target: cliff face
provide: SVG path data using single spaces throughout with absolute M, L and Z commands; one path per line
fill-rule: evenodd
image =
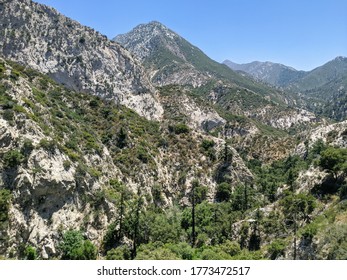
M 109 40 L 104 36 L 92 29 L 84 26 L 60 14 L 55 10 L 46 6 L 35 3 L 29 0 L 23 1 L 1 1 L 0 6 L 1 29 L 0 52 L 3 57 L 16 61 L 48 75 L 58 82 L 74 90 L 86 92 L 106 98 L 128 106 L 147 118 L 161 118 L 162 108 L 153 95 L 154 89 L 149 82 L 142 68 L 129 52 L 116 43 Z

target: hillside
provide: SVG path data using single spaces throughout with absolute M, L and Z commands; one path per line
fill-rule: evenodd
M 328 148 L 316 143 L 319 138 L 327 143 L 347 146 L 346 137 L 347 123 L 314 130 L 307 146 L 298 149 L 298 154 L 265 166 L 260 165 L 259 160 L 251 160 L 245 164 L 234 149 L 225 145 L 221 139 L 200 134 L 182 125 L 175 115 L 167 114 L 167 122 L 161 123 L 146 120 L 130 110 L 92 96 L 71 91 L 56 84 L 46 76 L 13 63 L 1 61 L 1 155 L 1 240 L 1 254 L 13 258 L 29 258 L 33 256 L 43 258 L 94 258 L 97 251 L 109 259 L 126 259 L 134 257 L 138 259 L 189 259 L 292 258 L 292 226 L 284 224 L 293 209 L 287 208 L 293 199 L 309 205 L 303 210 L 294 210 L 309 215 L 310 219 L 300 218 L 300 226 L 297 258 L 344 258 L 343 252 L 335 251 L 334 246 L 343 242 L 343 235 L 332 241 L 328 229 L 332 227 L 338 235 L 346 229 L 338 222 L 346 216 L 343 183 L 346 177 L 338 171 L 337 189 L 331 189 L 330 171 L 319 170 L 309 163 Z M 69 251 L 62 245 L 72 238 L 78 238 L 79 234 L 78 228 L 85 238 L 84 245 L 91 247 L 78 253 Z M 197 219 L 194 242 L 192 238 L 191 218 L 192 193 L 194 193 Z M 314 248 L 326 248 L 322 251 L 312 251 L 300 244 Z M 296 192 L 290 192 L 291 185 Z

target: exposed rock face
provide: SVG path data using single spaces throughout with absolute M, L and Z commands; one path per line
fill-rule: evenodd
M 301 109 L 291 109 L 280 111 L 273 106 L 265 106 L 264 108 L 254 111 L 247 113 L 251 116 L 266 123 L 271 126 L 280 129 L 285 130 L 297 127 L 301 125 L 304 126 L 306 125 L 309 126 L 314 123 L 318 123 L 320 121 L 315 114 L 305 110 Z
M 49 75 L 58 82 L 78 91 L 88 92 L 126 105 L 135 110 L 142 115 L 150 118 L 159 119 L 162 113 L 162 108 L 153 95 L 154 90 L 147 78 L 142 68 L 129 52 L 116 43 L 111 41 L 91 28 L 85 27 L 74 21 L 60 14 L 55 10 L 46 6 L 35 3 L 29 0 L 16 1 L 0 1 L 0 21 L 2 26 L 1 30 L 0 53 L 5 57 Z
M 343 121 L 335 124 L 327 125 L 323 125 L 317 128 L 312 131 L 309 138 L 310 144 L 311 145 L 315 142 L 320 139 L 324 142 L 331 145 L 336 146 L 343 148 L 347 148 L 347 121 Z

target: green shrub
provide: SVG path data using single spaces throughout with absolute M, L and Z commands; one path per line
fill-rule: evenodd
M 177 255 L 169 249 L 164 247 L 162 243 L 161 245 L 160 242 L 155 242 L 157 243 L 152 243 L 144 244 L 140 246 L 136 257 L 135 259 L 138 260 L 175 260 L 179 259 Z
M 14 113 L 12 109 L 7 109 L 3 111 L 3 118 L 8 121 L 13 121 L 14 119 Z
M 169 126 L 169 131 L 174 133 L 177 134 L 185 134 L 189 133 L 190 129 L 189 128 L 186 124 L 180 123 L 172 126 Z
M 97 250 L 95 246 L 89 240 L 85 240 L 81 232 L 73 230 L 69 230 L 64 233 L 62 242 L 59 245 L 62 255 L 62 259 L 67 260 L 95 260 L 97 256 Z
M 106 255 L 106 259 L 109 260 L 130 260 L 131 258 L 131 252 L 128 246 L 124 245 L 123 245 L 116 248 L 114 248 L 108 251 Z
M 10 76 L 11 79 L 15 81 L 17 81 L 19 79 L 20 75 L 20 73 L 16 70 L 12 69 Z
M 312 223 L 308 225 L 303 229 L 302 233 L 302 237 L 308 240 L 312 240 L 315 235 L 317 234 L 318 230 L 318 226 L 316 224 Z
M 215 142 L 212 140 L 204 139 L 201 144 L 201 146 L 203 150 L 207 151 L 215 146 Z
M 23 154 L 20 151 L 16 150 L 12 150 L 8 152 L 7 152 L 3 155 L 4 167 L 7 168 L 13 168 L 18 166 L 19 165 L 20 165 L 24 158 Z
M 30 260 L 36 260 L 38 257 L 36 248 L 32 247 L 33 246 L 29 246 L 27 247 L 26 248 L 24 253 L 25 255 L 25 259 Z
M 65 170 L 69 170 L 71 166 L 71 162 L 68 160 L 64 160 L 63 162 L 63 166 Z
M 9 209 L 10 205 L 11 198 L 12 196 L 10 191 L 5 189 L 1 189 L 0 192 L 0 230 L 3 229 L 3 228 L 9 217 L 8 214 Z
M 187 260 L 193 260 L 195 251 L 188 243 L 182 242 L 178 243 L 174 243 L 176 244 L 169 243 L 165 245 L 165 246 L 178 256 L 180 259 Z
M 339 148 L 329 147 L 321 153 L 321 157 L 319 163 L 320 166 L 332 174 L 333 174 L 335 179 L 337 178 L 338 174 L 339 171 L 347 172 L 347 149 Z
M 220 184 L 217 187 L 215 198 L 217 202 L 229 201 L 231 197 L 232 192 L 231 187 L 229 183 L 224 182 Z
M 241 249 L 239 244 L 235 241 L 226 240 L 225 242 L 219 245 L 219 248 L 223 251 L 230 255 L 230 256 L 234 256 L 241 253 Z
M 49 140 L 45 138 L 44 138 L 40 140 L 39 145 L 42 148 L 48 152 L 54 154 L 55 152 L 55 151 L 57 144 L 54 140 Z
M 218 248 L 212 247 L 208 247 L 201 252 L 200 257 L 203 260 L 225 260 L 230 259 L 230 255 L 229 255 L 223 251 L 219 250 Z
M 276 239 L 269 245 L 268 250 L 269 255 L 272 260 L 274 260 L 281 256 L 283 256 L 285 251 L 286 245 L 285 241 L 280 239 Z
M 21 153 L 26 156 L 31 155 L 29 154 L 33 151 L 34 147 L 32 140 L 28 139 L 25 139 L 23 145 L 21 149 Z

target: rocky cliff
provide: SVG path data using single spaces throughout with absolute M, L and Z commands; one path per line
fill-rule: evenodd
M 156 101 L 153 88 L 149 82 L 143 69 L 130 53 L 118 44 L 109 40 L 104 36 L 92 29 L 81 25 L 77 22 L 62 15 L 52 8 L 28 0 L 22 1 L 2 1 L 0 3 L 0 14 L 2 27 L 0 33 L 0 52 L 3 57 L 16 61 L 48 75 L 58 82 L 72 89 L 90 93 L 125 105 L 150 118 L 160 118 L 162 111 L 160 104 Z

